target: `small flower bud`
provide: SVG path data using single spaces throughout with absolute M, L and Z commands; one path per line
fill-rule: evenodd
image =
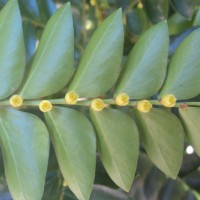
M 128 105 L 129 101 L 129 97 L 126 93 L 122 93 L 118 95 L 115 99 L 116 104 L 120 106 L 124 106 Z
M 137 109 L 142 112 L 146 113 L 150 111 L 152 107 L 152 104 L 147 100 L 142 100 L 138 102 L 137 105 Z
M 23 98 L 21 96 L 17 95 L 13 95 L 10 99 L 10 104 L 14 107 L 20 107 L 23 103 Z
M 44 100 L 42 101 L 41 101 L 39 105 L 39 109 L 43 112 L 49 112 L 52 108 L 53 107 L 50 101 Z
M 143 7 L 143 5 L 140 1 L 137 5 L 137 8 L 142 9 Z
M 68 92 L 65 96 L 65 99 L 66 103 L 72 105 L 76 104 L 79 97 L 79 96 L 76 92 L 72 91 Z
M 176 103 L 176 97 L 172 94 L 168 94 L 166 95 L 162 98 L 160 102 L 161 102 L 162 105 L 166 107 L 173 107 Z
M 105 105 L 103 101 L 101 100 L 103 99 L 96 99 L 92 100 L 91 104 L 91 108 L 95 111 L 100 111 L 104 109 L 105 107 Z
M 98 0 L 90 0 L 90 4 L 93 6 L 95 6 L 97 2 L 96 1 Z

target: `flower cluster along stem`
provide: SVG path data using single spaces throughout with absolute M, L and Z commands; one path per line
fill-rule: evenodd
M 66 94 L 64 98 L 59 99 L 55 99 L 33 100 L 24 100 L 21 96 L 16 94 L 10 97 L 9 102 L 8 100 L 4 101 L 0 101 L 0 107 L 6 106 L 10 106 L 16 108 L 18 108 L 22 106 L 30 106 L 39 107 L 39 109 L 43 112 L 48 112 L 52 109 L 54 105 L 73 106 L 84 106 L 91 107 L 93 110 L 98 112 L 111 105 L 120 106 L 128 106 L 135 107 L 141 112 L 142 112 L 146 113 L 150 111 L 153 106 L 161 106 L 169 108 L 175 107 L 179 108 L 185 108 L 189 106 L 200 106 L 200 102 L 175 102 L 177 101 L 176 97 L 172 94 L 168 94 L 162 97 L 161 99 L 157 100 L 135 99 L 131 99 L 126 93 L 122 93 L 111 99 L 95 98 L 91 99 L 85 98 L 79 98 L 79 96 L 75 91 L 71 91 Z
M 24 100 L 22 106 L 34 106 L 38 107 L 38 106 L 41 101 L 42 100 Z M 200 107 L 200 102 L 186 102 L 188 101 L 184 102 L 177 103 L 172 107 L 177 107 L 177 108 L 184 104 L 185 104 L 189 106 L 195 106 Z M 91 103 L 93 99 L 86 99 L 84 100 L 78 100 L 76 104 L 73 105 L 80 106 L 90 106 Z M 64 99 L 49 99 L 47 100 L 53 104 L 51 105 L 68 105 L 65 101 Z M 102 99 L 105 104 L 108 105 L 115 105 L 117 106 L 116 102 L 112 99 Z M 129 100 L 129 103 L 125 106 L 133 106 L 137 105 L 137 103 L 141 100 L 137 99 L 133 99 L 135 100 Z M 149 100 L 149 102 L 153 105 L 158 106 L 163 106 L 160 100 Z M 5 100 L 7 101 L 0 101 L 0 106 L 10 106 L 10 104 L 9 100 Z

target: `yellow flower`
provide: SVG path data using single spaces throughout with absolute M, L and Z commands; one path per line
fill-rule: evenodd
M 143 7 L 143 5 L 140 1 L 137 5 L 137 8 L 142 9 Z
M 17 95 L 13 95 L 10 99 L 10 104 L 14 107 L 20 107 L 23 103 L 23 98 L 21 96 Z
M 168 107 L 172 107 L 176 104 L 176 100 L 177 100 L 175 96 L 172 94 L 168 94 L 164 96 L 161 100 L 162 101 L 160 101 L 163 106 Z
M 97 0 L 90 0 L 90 4 L 93 6 L 95 6 L 97 2 L 95 1 Z
M 137 105 L 137 109 L 142 112 L 146 113 L 150 111 L 152 107 L 152 104 L 147 100 L 142 100 L 138 102 Z
M 44 100 L 42 101 L 41 101 L 39 105 L 39 109 L 43 112 L 49 112 L 52 108 L 53 107 L 50 101 Z
M 122 93 L 118 95 L 115 99 L 116 104 L 120 106 L 124 106 L 128 105 L 129 101 L 129 97 L 126 93 Z
M 79 97 L 79 96 L 76 92 L 72 91 L 68 92 L 65 96 L 65 99 L 66 103 L 71 105 L 76 104 Z
M 103 99 L 96 99 L 92 100 L 91 104 L 91 108 L 95 111 L 100 111 L 104 109 L 105 107 L 105 105 L 103 101 L 101 100 Z

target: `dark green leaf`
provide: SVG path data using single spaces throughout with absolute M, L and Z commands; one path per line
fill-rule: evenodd
M 200 112 L 200 108 L 194 107 L 187 107 L 189 108 L 182 109 L 180 108 L 179 110 L 180 116 L 183 122 L 184 126 L 186 130 L 187 135 L 189 142 L 194 148 L 197 154 L 200 156 L 200 147 L 199 143 L 200 139 L 200 125 L 199 120 Z
M 200 92 L 200 81 L 199 77 L 200 71 L 200 61 L 199 57 L 200 53 L 200 39 L 199 41 L 200 33 L 200 29 L 196 29 L 198 30 L 193 31 L 179 46 L 176 51 L 171 60 L 169 66 L 167 77 L 163 87 L 159 95 L 161 97 L 167 94 L 173 94 L 175 95 L 177 99 L 188 99 L 198 95 Z
M 143 0 L 144 6 L 145 9 L 150 19 L 153 23 L 157 23 L 166 19 L 167 19 L 169 7 L 169 1 L 167 0 Z
M 69 186 L 69 187 L 77 197 L 80 200 L 90 199 L 89 198 L 91 192 L 95 174 L 96 150 L 96 140 L 94 131 L 92 126 L 88 119 L 83 115 L 79 112 L 73 109 L 67 108 L 58 107 L 54 107 L 51 112 L 45 113 L 45 117 L 47 124 L 51 131 L 51 136 L 61 171 Z
M 162 109 L 158 109 L 154 108 L 150 112 L 146 113 L 142 113 L 138 111 L 133 112 L 136 114 L 140 132 L 141 138 L 147 153 L 150 158 L 157 167 L 167 175 L 173 178 L 176 178 L 180 168 L 182 162 L 183 154 L 184 135 L 184 131 L 179 120 L 178 120 L 176 116 L 169 112 Z
M 23 15 L 25 15 L 34 19 L 39 19 L 40 17 L 40 15 L 38 7 L 36 0 L 19 0 L 19 4 Z
M 0 16 L 0 73 L 0 98 L 4 98 L 10 95 L 15 92 L 19 85 L 23 77 L 25 66 L 25 49 L 24 44 L 21 18 L 18 5 L 17 0 L 10 0 L 6 5 L 1 11 Z
M 106 170 L 113 181 L 124 190 L 129 191 L 130 188 L 133 181 L 137 164 L 138 157 L 139 151 L 139 144 L 138 131 L 136 126 L 133 120 L 129 116 L 122 112 L 118 110 L 112 109 L 105 109 L 100 112 L 96 112 L 91 110 L 91 117 L 97 131 L 98 141 L 98 149 L 100 153 L 101 159 Z
M 50 199 L 54 200 L 54 199 L 56 200 L 60 198 L 62 191 L 62 181 L 61 174 L 59 173 L 54 172 L 53 174 L 53 172 L 49 172 L 47 175 L 45 186 L 44 193 L 42 199 L 43 200 L 50 200 Z
M 196 0 L 170 0 L 170 1 L 172 5 L 180 14 L 186 18 L 189 18 L 189 20 L 192 16 L 194 11 L 194 7 L 196 2 Z
M 126 13 L 127 28 L 130 33 L 134 35 L 139 35 L 143 33 L 146 28 L 147 24 L 147 18 L 143 9 L 134 9 Z
M 158 197 L 159 200 L 176 200 L 181 199 L 181 198 L 184 194 L 184 189 L 181 183 L 177 180 L 168 180 L 163 186 L 162 191 L 161 189 Z
M 45 126 L 39 118 L 34 115 L 27 113 L 11 109 L 1 109 L 0 114 L 0 139 L 4 160 L 5 170 L 7 182 L 11 193 L 14 199 L 32 200 L 41 199 L 43 193 L 49 153 L 49 138 L 47 130 Z
M 29 73 L 25 81 L 20 94 L 26 99 L 32 98 L 36 98 L 50 95 L 57 92 L 65 86 L 71 77 L 73 69 L 74 49 L 74 37 L 72 17 L 71 12 L 70 5 L 71 4 L 67 3 L 56 12 L 48 22 L 45 29 L 40 42 Z
M 133 48 L 128 58 L 128 60 L 125 66 L 124 72 L 118 84 L 114 95 L 117 96 L 117 94 L 124 92 L 130 96 L 136 98 L 146 98 L 151 96 L 155 94 L 159 90 L 163 83 L 165 78 L 167 62 L 168 51 L 169 39 L 167 25 L 166 21 L 163 21 L 156 25 L 155 25 L 146 32 L 141 37 Z
M 113 85 L 117 79 L 119 74 L 120 68 L 123 49 L 123 41 L 124 37 L 123 33 L 122 16 L 121 10 L 117 10 L 103 22 L 95 32 L 90 40 L 90 41 L 81 60 L 76 73 L 70 85 L 68 91 L 72 90 L 78 93 L 82 97 L 93 97 L 102 95 L 110 89 Z

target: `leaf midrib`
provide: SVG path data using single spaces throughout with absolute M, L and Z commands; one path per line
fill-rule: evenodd
M 112 20 L 112 22 L 108 25 L 110 26 L 107 26 L 105 31 L 103 33 L 100 40 L 98 40 L 98 42 L 93 51 L 91 55 L 90 54 L 90 58 L 93 58 L 94 57 L 94 53 L 95 55 L 97 50 L 98 50 L 102 40 L 107 33 L 107 32 L 113 24 L 115 20 L 115 19 L 118 15 L 117 13 Z M 75 76 L 73 81 L 72 84 L 72 86 L 75 91 L 77 87 L 86 73 L 88 71 L 88 67 L 91 61 L 91 59 L 89 59 L 89 60 L 84 68 L 86 70 L 82 71 L 82 72 L 79 77 L 80 78 L 75 78 L 78 76 Z M 76 79 L 76 83 L 75 84 L 74 82 Z M 82 58 L 83 60 L 84 56 L 84 54 Z M 82 64 L 82 61 L 79 63 Z M 78 67 L 77 71 L 78 73 L 78 69 L 79 69 Z M 74 83 L 74 84 L 73 86 L 73 82 Z
M 113 150 L 112 147 L 111 149 L 112 145 L 110 145 L 108 140 L 106 136 L 106 134 L 103 134 L 107 131 L 104 131 L 104 127 L 103 126 L 98 126 L 101 131 L 101 133 L 104 133 L 100 135 L 104 136 L 103 137 L 105 142 L 106 142 L 108 150 L 112 153 L 110 154 L 113 155 L 115 155 L 115 153 L 113 154 Z M 118 175 L 120 176 L 118 176 L 122 183 L 125 189 L 126 188 L 127 188 L 125 184 L 124 185 L 124 181 L 121 175 L 117 165 L 116 162 L 115 158 L 114 156 L 112 160 L 115 162 L 113 162 L 118 172 Z M 96 121 L 99 125 L 101 124 L 101 123 L 95 115 L 96 114 L 94 114 Z M 110 156 L 111 158 L 113 157 L 111 156 Z
M 58 138 L 60 141 L 64 149 L 67 150 L 65 147 L 67 145 L 64 145 L 63 141 L 59 133 L 60 133 L 60 132 L 55 124 L 54 120 L 53 119 L 52 115 L 49 111 L 48 115 L 51 121 L 51 122 L 57 133 Z M 85 199 L 78 184 L 75 184 L 78 191 L 79 191 L 79 195 L 80 194 L 82 199 Z M 69 165 L 72 170 L 73 168 L 72 166 L 71 168 L 71 164 L 69 161 L 68 163 L 68 167 Z M 77 179 L 74 175 L 73 177 L 75 178 L 76 183 L 78 183 Z
M 24 91 L 26 91 L 27 85 L 29 85 L 30 81 L 31 82 L 33 75 L 34 77 L 34 72 L 37 71 L 38 67 L 38 65 L 39 65 L 42 58 L 43 58 L 43 54 L 45 53 L 50 41 L 53 35 L 59 21 L 61 17 L 62 17 L 65 10 L 64 8 L 63 10 L 56 21 L 46 42 L 41 54 L 40 55 L 38 60 L 37 63 L 33 69 L 33 70 L 30 71 L 30 76 L 28 76 L 28 78 L 23 87 L 20 93 L 23 95 Z M 44 31 L 46 31 L 45 29 Z M 47 25 L 48 27 L 48 24 Z

